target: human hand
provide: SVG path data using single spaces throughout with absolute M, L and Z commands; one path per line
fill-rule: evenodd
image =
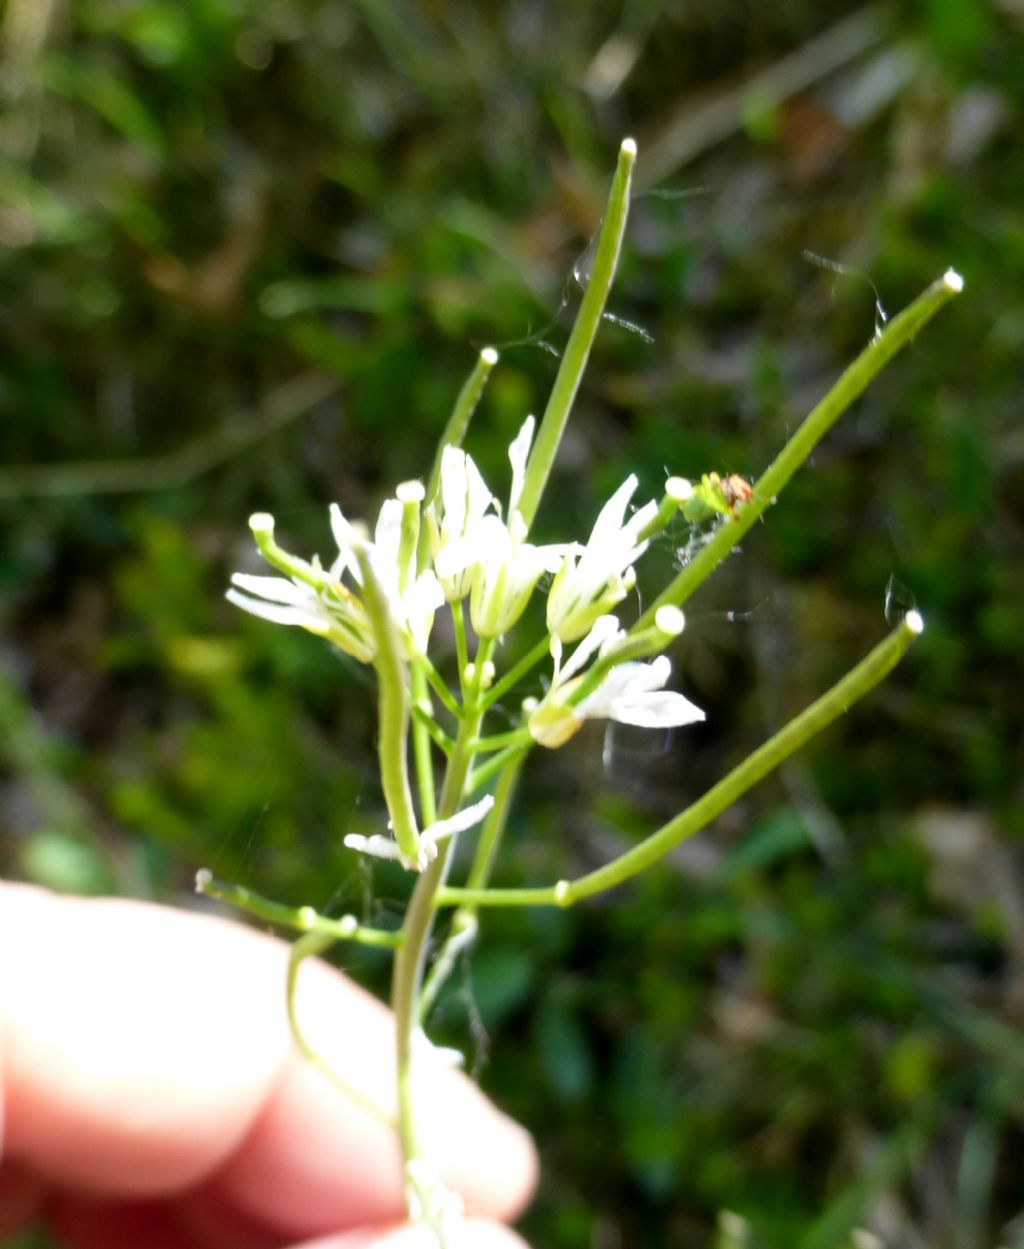
M 79 1249 L 271 1249 L 303 1242 L 303 1249 L 430 1249 L 432 1237 L 404 1223 L 399 1157 L 393 1129 L 309 1068 L 290 1043 L 284 1008 L 286 945 L 225 920 L 131 901 L 58 897 L 30 886 L 0 884 L 0 1240 L 41 1213 L 64 1244 Z M 529 1136 L 492 1107 L 468 1080 L 426 1053 L 423 1087 L 429 1156 L 437 1160 L 444 1183 L 462 1196 L 468 1213 L 465 1249 L 524 1249 L 522 1241 L 501 1224 L 522 1210 L 534 1185 L 536 1162 Z M 298 1008 L 310 1040 L 342 1077 L 387 1116 L 393 1105 L 393 1031 L 388 1010 L 327 965 L 310 963 L 299 974 Z

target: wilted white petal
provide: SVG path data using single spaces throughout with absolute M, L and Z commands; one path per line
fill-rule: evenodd
M 479 801 L 465 808 L 451 817 L 437 821 L 423 831 L 423 839 L 434 844 L 443 839 L 463 831 L 481 822 L 494 805 L 493 795 L 487 795 Z
M 378 834 L 374 834 L 368 837 L 358 834 L 347 834 L 342 841 L 345 847 L 374 857 L 388 860 L 401 861 L 402 857 L 398 843 L 393 838 Z

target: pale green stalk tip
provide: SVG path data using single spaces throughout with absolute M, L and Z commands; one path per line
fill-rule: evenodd
M 480 359 L 483 364 L 491 368 L 497 364 L 499 358 L 499 354 L 495 348 L 489 346 L 484 348 L 480 352 Z
M 404 504 L 409 503 L 419 503 L 424 500 L 426 493 L 425 487 L 420 480 L 411 480 L 397 485 L 395 494 L 398 501 Z
M 903 619 L 903 626 L 912 636 L 918 636 L 924 631 L 924 622 L 923 618 L 919 612 L 915 610 L 907 611 L 907 613 Z
M 961 293 L 964 287 L 964 279 L 956 270 L 949 268 L 944 274 L 942 279 L 943 283 L 950 292 L 956 294 Z
M 683 631 L 685 624 L 685 617 L 683 611 L 672 605 L 664 605 L 655 612 L 655 626 L 659 632 L 666 634 L 669 638 L 679 636 Z
M 637 145 L 635 140 L 631 137 L 623 138 L 620 148 L 621 155 L 635 160 L 637 153 Z
M 255 537 L 265 536 L 269 536 L 273 535 L 275 524 L 274 518 L 271 514 L 264 512 L 258 512 L 252 514 L 249 518 L 249 527 Z
M 683 503 L 693 496 L 693 484 L 688 480 L 678 476 L 672 476 L 665 482 L 665 491 L 668 498 L 677 503 Z

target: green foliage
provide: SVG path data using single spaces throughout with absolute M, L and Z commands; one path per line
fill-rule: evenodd
M 609 151 L 633 128 L 663 153 L 637 203 L 612 311 L 655 336 L 606 325 L 561 463 L 544 527 L 569 529 L 618 483 L 625 454 L 653 493 L 665 473 L 757 476 L 785 435 L 874 330 L 871 287 L 803 262 L 805 248 L 867 273 L 892 311 L 949 263 L 966 273 L 970 291 L 873 390 L 691 610 L 678 658 L 709 725 L 658 755 L 636 753 L 589 730 L 530 784 L 507 884 L 545 882 L 600 862 L 682 806 L 828 683 L 881 627 L 885 585 L 894 573 L 928 617 L 929 634 L 867 718 L 839 725 L 800 763 L 749 797 L 668 868 L 585 913 L 488 916 L 479 953 L 437 1009 L 447 1040 L 489 1039 L 483 1085 L 539 1132 L 546 1176 L 525 1232 L 552 1249 L 615 1237 L 622 1245 L 711 1244 L 720 1208 L 748 1219 L 752 1245 L 846 1249 L 852 1229 L 886 1210 L 933 1249 L 994 1244 L 1020 1226 L 1020 868 L 1021 506 L 1020 359 L 1024 341 L 1020 33 L 1010 9 L 963 0 L 917 5 L 893 32 L 792 99 L 742 97 L 730 132 L 684 160 L 698 105 L 679 90 L 715 90 L 804 45 L 851 6 L 565 6 L 555 40 L 542 7 L 278 2 L 70 5 L 37 49 L 6 53 L 0 239 L 5 247 L 1 580 L 6 625 L 0 690 L 1 872 L 78 890 L 109 888 L 179 901 L 199 863 L 275 896 L 373 918 L 370 897 L 397 893 L 397 877 L 362 878 L 340 838 L 379 826 L 372 733 L 358 670 L 221 605 L 247 512 L 265 506 L 304 550 L 316 550 L 328 499 L 367 515 L 384 486 L 419 470 L 478 345 L 531 337 L 564 346 L 560 301 L 599 212 Z M 219 430 L 230 453 L 207 471 L 133 493 L 99 493 L 104 474 L 86 468 L 72 492 L 52 493 L 18 466 L 159 457 Z M 486 475 L 550 380 L 554 360 L 534 343 L 507 347 L 486 404 L 493 445 L 470 445 Z M 337 372 L 343 384 L 249 442 L 264 397 L 308 370 Z M 607 95 L 595 55 L 610 37 L 636 59 Z M 682 524 L 652 557 L 676 568 L 701 533 Z

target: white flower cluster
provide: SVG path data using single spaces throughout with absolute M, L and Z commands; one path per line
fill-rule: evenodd
M 604 718 L 643 727 L 677 727 L 703 719 L 702 711 L 681 695 L 664 689 L 672 672 L 669 660 L 659 653 L 683 628 L 682 612 L 663 606 L 644 640 L 629 636 L 612 611 L 636 584 L 634 566 L 658 525 L 659 507 L 653 500 L 628 513 L 638 480 L 630 474 L 602 508 L 586 543 L 532 544 L 519 506 L 534 432 L 534 418 L 528 417 L 509 448 L 512 484 L 505 509 L 492 494 L 471 457 L 457 446 L 443 448 L 436 498 L 428 500 L 420 482 L 406 482 L 381 507 L 372 538 L 333 504 L 329 516 L 338 553 L 328 568 L 293 556 L 275 545 L 273 518 L 260 512 L 249 521 L 261 553 L 283 576 L 234 575 L 227 598 L 245 611 L 273 622 L 302 627 L 326 639 L 362 663 L 376 663 L 382 648 L 380 617 L 370 607 L 382 602 L 388 631 L 393 627 L 406 664 L 424 663 L 435 614 L 440 607 L 468 599 L 470 620 L 477 635 L 491 647 L 518 622 L 544 573 L 552 575 L 546 602 L 546 622 L 553 672 L 545 695 L 523 702 L 523 738 L 549 748 L 562 745 L 589 719 Z M 349 845 L 379 856 L 405 860 L 390 837 L 350 835 Z M 436 839 L 456 830 L 441 825 L 424 831 L 420 857 L 427 862 L 436 850 Z M 368 600 L 367 576 L 372 580 L 377 600 Z M 576 642 L 576 647 L 563 664 L 564 645 Z M 484 817 L 478 803 L 473 823 Z
M 411 482 L 398 487 L 396 495 L 383 503 L 371 543 L 362 528 L 347 521 L 337 503 L 330 506 L 330 523 L 339 554 L 325 572 L 318 558 L 308 563 L 282 551 L 273 542 L 274 519 L 262 512 L 250 516 L 250 527 L 266 559 L 289 575 L 283 578 L 234 573 L 227 599 L 251 614 L 276 623 L 296 625 L 325 638 L 361 662 L 372 663 L 378 647 L 360 591 L 363 579 L 358 554 L 365 551 L 411 654 L 424 652 L 437 608 L 445 602 L 437 578 L 430 570 L 414 577 L 415 550 L 403 550 L 403 517 L 409 508 L 418 509 L 425 495 L 421 483 Z
M 371 541 L 361 527 L 348 521 L 337 504 L 330 506 L 330 521 L 338 553 L 326 571 L 315 557 L 309 564 L 273 546 L 273 518 L 261 512 L 249 521 L 262 551 L 287 577 L 234 574 L 227 599 L 252 614 L 277 623 L 297 625 L 326 638 L 359 661 L 372 662 L 378 649 L 361 595 L 360 550 L 368 557 L 410 658 L 425 653 L 435 613 L 442 604 L 468 598 L 471 622 L 479 637 L 498 638 L 517 623 L 543 573 L 553 574 L 545 608 L 550 650 L 556 664 L 551 686 L 543 701 L 527 702 L 532 735 L 541 745 L 559 745 L 587 718 L 602 717 L 649 727 L 684 725 L 704 717 L 700 710 L 682 696 L 662 691 L 672 670 L 666 657 L 611 666 L 602 683 L 574 706 L 572 699 L 590 659 L 611 657 L 626 635 L 611 611 L 635 585 L 634 563 L 649 545 L 642 535 L 658 512 L 653 500 L 626 515 L 638 482 L 631 474 L 602 508 L 586 543 L 531 545 L 518 505 L 534 431 L 533 416 L 527 418 L 509 449 L 512 483 L 505 515 L 471 457 L 459 447 L 446 446 L 442 455 L 438 497 L 424 513 L 433 568 L 416 573 L 416 540 L 402 542 L 410 509 L 416 511 L 415 534 L 424 491 L 420 482 L 406 482 L 382 506 Z M 681 612 L 670 618 L 666 608 L 666 641 L 682 628 Z M 580 642 L 570 659 L 562 666 L 563 643 Z

